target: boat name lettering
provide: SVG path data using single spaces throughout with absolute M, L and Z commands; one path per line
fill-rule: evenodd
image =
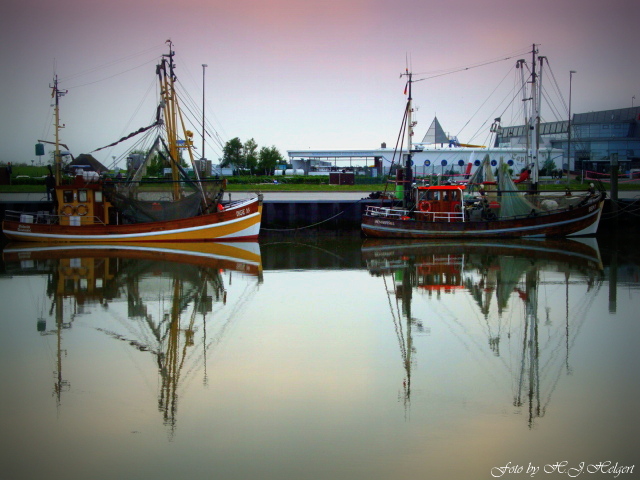
M 395 224 L 391 221 L 383 220 L 375 220 L 375 222 L 376 224 L 387 225 L 393 226 Z
M 590 206 L 588 211 L 589 213 L 593 211 L 597 208 L 597 205 L 595 204 L 591 206 Z
M 240 209 L 236 211 L 236 216 L 239 217 L 246 215 L 248 213 L 248 209 L 244 208 L 246 209 Z
M 19 225 L 17 230 L 21 232 L 31 232 L 31 229 L 29 225 Z

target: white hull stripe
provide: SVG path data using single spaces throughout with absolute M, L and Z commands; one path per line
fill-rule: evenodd
M 72 251 L 86 250 L 90 251 L 95 250 L 105 250 L 123 251 L 121 250 L 133 251 L 156 252 L 164 254 L 168 253 L 189 256 L 235 261 L 257 266 L 261 264 L 258 262 L 224 255 L 220 255 L 197 251 L 174 249 L 170 249 L 159 247 L 139 247 L 128 244 L 116 245 L 103 245 L 99 244 L 91 245 L 76 245 L 71 244 L 64 246 L 51 246 L 32 248 L 27 247 L 23 248 L 8 248 L 3 251 L 9 253 L 44 252 L 45 251 L 63 251 L 74 250 Z M 253 246 L 246 248 L 238 243 L 222 242 L 215 243 L 236 248 L 250 254 L 255 254 Z
M 488 235 L 503 233 L 525 232 L 545 228 L 569 224 L 573 223 L 598 215 L 598 221 L 601 210 L 599 207 L 597 210 L 582 217 L 574 219 L 557 222 L 534 226 L 513 228 L 509 228 L 489 230 L 460 230 L 442 231 L 428 230 L 404 229 L 372 225 L 367 225 L 363 228 L 380 231 L 400 233 L 421 234 L 434 236 L 438 236 L 452 234 L 463 236 Z M 531 235 L 545 235 L 532 233 Z M 569 235 L 575 235 L 578 233 L 573 233 Z
M 215 229 L 259 216 L 261 212 L 256 213 L 228 221 L 185 228 L 149 232 L 126 234 L 118 234 L 118 233 L 103 235 L 86 235 L 74 234 L 70 235 L 56 234 L 45 232 L 39 233 L 25 232 L 13 230 L 6 230 L 6 233 L 17 236 L 28 237 L 36 237 L 52 239 L 99 240 L 133 239 L 143 237 L 160 237 L 168 235 L 185 233 L 190 232 L 209 229 Z M 239 232 L 238 232 L 215 238 L 230 238 L 237 237 Z M 83 227 L 76 227 L 81 230 Z M 249 230 L 249 228 L 243 230 Z
M 259 234 L 260 227 L 260 223 L 255 223 L 242 230 L 225 235 L 216 236 L 215 239 L 232 239 L 241 237 L 256 236 Z

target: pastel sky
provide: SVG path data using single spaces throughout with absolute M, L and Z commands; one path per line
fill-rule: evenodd
M 540 44 L 540 54 L 548 56 L 554 77 L 548 77 L 549 89 L 558 87 L 567 101 L 570 69 L 578 72 L 573 76 L 572 112 L 624 108 L 640 102 L 640 59 L 637 34 L 640 3 L 636 0 L 489 0 L 481 2 L 469 0 L 180 0 L 109 0 L 5 0 L 0 25 L 2 76 L 0 82 L 2 113 L 0 162 L 31 162 L 37 139 L 53 140 L 50 86 L 55 70 L 69 94 L 61 100 L 62 140 L 75 155 L 89 152 L 151 122 L 155 107 L 154 66 L 160 55 L 166 52 L 165 39 L 173 40 L 179 79 L 198 109 L 202 101 L 202 64 L 206 64 L 206 116 L 224 142 L 236 136 L 245 141 L 253 137 L 260 147 L 275 145 L 283 154 L 292 149 L 366 149 L 395 144 L 405 102 L 403 72 L 407 64 L 423 78 L 431 74 L 505 58 L 511 59 L 414 84 L 413 97 L 418 108 L 416 134 L 420 140 L 436 114 L 445 130 L 465 142 L 485 142 L 491 120 L 500 113 L 487 99 L 500 83 L 504 93 L 494 93 L 500 102 L 512 87 L 512 68 L 518 58 L 525 58 L 533 43 Z M 107 164 L 124 150 L 120 147 L 96 152 L 95 157 Z M 215 161 L 222 152 L 209 140 L 204 154 Z M 549 111 L 544 120 L 560 120 Z M 194 141 L 200 147 L 199 126 Z M 567 112 L 559 107 L 561 118 Z

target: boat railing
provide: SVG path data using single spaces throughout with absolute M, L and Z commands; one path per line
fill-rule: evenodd
M 368 215 L 389 218 L 400 218 L 408 216 L 409 211 L 405 209 L 400 209 L 389 207 L 383 207 L 367 205 L 365 213 Z
M 100 224 L 104 225 L 104 223 L 99 217 L 93 216 L 70 216 L 54 214 L 47 211 L 27 212 L 10 210 L 6 210 L 4 218 L 7 220 L 31 224 L 47 224 L 51 225 L 56 224 L 61 224 L 60 219 L 65 218 L 70 219 L 70 226 L 77 226 L 89 224 Z
M 425 212 L 424 214 L 428 216 L 429 220 L 435 221 L 458 222 L 465 222 L 465 216 L 463 212 Z

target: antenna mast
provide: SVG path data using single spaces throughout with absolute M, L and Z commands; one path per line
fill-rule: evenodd
M 61 184 L 62 171 L 61 164 L 62 164 L 61 157 L 60 147 L 59 130 L 65 127 L 65 125 L 60 125 L 59 112 L 59 98 L 67 94 L 69 90 L 58 90 L 58 78 L 56 73 L 53 84 L 49 86 L 52 88 L 52 95 L 55 99 L 54 110 L 55 144 L 54 160 L 55 182 L 57 186 Z
M 408 77 L 407 84 L 408 99 L 406 108 L 407 128 L 407 153 L 404 168 L 404 177 L 403 181 L 404 185 L 403 192 L 403 208 L 407 209 L 410 207 L 411 199 L 411 186 L 413 182 L 413 176 L 412 145 L 412 141 L 414 133 L 413 128 L 417 122 L 413 121 L 412 116 L 413 111 L 412 102 L 412 74 L 407 68 L 405 73 L 403 75 Z

